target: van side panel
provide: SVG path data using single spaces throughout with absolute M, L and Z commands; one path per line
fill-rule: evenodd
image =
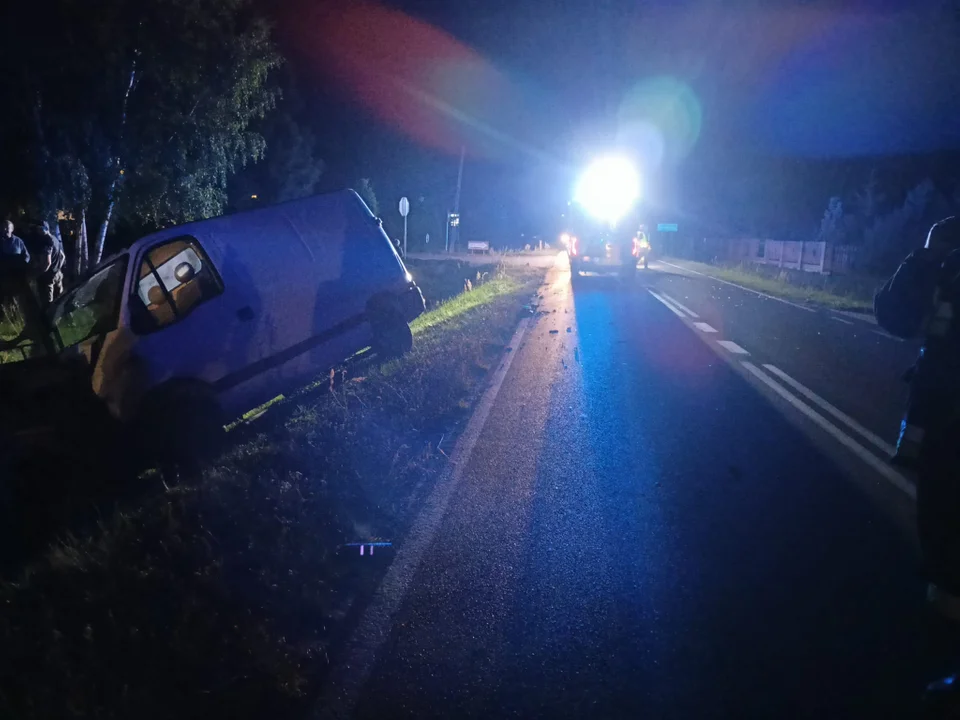
M 199 240 L 223 280 L 224 293 L 199 305 L 190 315 L 164 329 L 139 338 L 138 353 L 149 362 L 151 387 L 175 377 L 197 378 L 213 385 L 219 392 L 225 411 L 237 414 L 278 393 L 292 381 L 316 375 L 370 343 L 370 333 L 364 315 L 367 302 L 376 292 L 393 291 L 405 286 L 405 268 L 379 224 L 354 192 L 341 192 L 172 228 L 143 239 L 132 248 L 139 262 L 147 249 L 166 239 L 188 234 Z

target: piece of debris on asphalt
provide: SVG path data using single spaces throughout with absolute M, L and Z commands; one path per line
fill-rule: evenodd
M 565 370 L 568 367 L 564 359 L 562 357 L 561 359 L 562 366 Z
M 555 329 L 549 331 L 550 334 L 559 334 L 559 330 Z
M 574 349 L 574 354 L 575 360 L 579 365 L 580 361 L 579 350 L 577 346 Z
M 513 348 L 509 346 L 505 348 L 506 353 L 507 352 L 512 352 Z
M 357 543 L 346 543 L 341 547 L 359 547 L 359 555 L 364 557 L 365 553 L 369 556 L 374 556 L 374 547 L 388 548 L 392 548 L 392 542 L 359 542 Z
M 571 327 L 568 326 L 566 329 L 566 331 L 567 333 L 571 333 Z

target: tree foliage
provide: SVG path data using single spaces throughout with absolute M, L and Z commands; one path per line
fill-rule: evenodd
M 372 184 L 369 178 L 362 178 L 357 181 L 355 189 L 358 194 L 364 201 L 374 215 L 379 215 L 379 207 L 376 195 Z
M 841 198 L 835 196 L 830 198 L 827 208 L 822 219 L 817 239 L 818 241 L 838 244 L 842 242 L 844 238 L 843 221 L 844 216 Z
M 235 176 L 230 185 L 231 206 L 238 209 L 245 209 L 257 205 L 276 203 L 305 197 L 315 193 L 324 170 L 324 162 L 317 154 L 317 141 L 314 133 L 300 123 L 287 110 L 279 110 L 266 118 L 260 129 L 265 139 L 264 160 L 250 165 Z
M 262 157 L 265 140 L 249 126 L 273 107 L 277 96 L 268 77 L 281 61 L 271 44 L 269 27 L 251 12 L 250 0 L 101 0 L 94 8 L 81 0 L 52 0 L 33 10 L 38 14 L 17 25 L 31 36 L 17 46 L 27 50 L 6 67 L 19 67 L 16 119 L 25 126 L 31 141 L 32 177 L 38 215 L 51 220 L 60 210 L 77 217 L 85 210 L 100 246 L 112 219 L 122 219 L 136 227 L 154 227 L 213 215 L 223 210 L 228 177 L 244 164 Z

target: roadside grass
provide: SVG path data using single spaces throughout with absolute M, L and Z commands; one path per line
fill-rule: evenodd
M 793 283 L 787 280 L 785 276 L 769 276 L 754 268 L 746 265 L 730 266 L 708 264 L 684 259 L 677 262 L 684 267 L 756 290 L 797 302 L 817 304 L 832 309 L 859 312 L 873 312 L 872 293 L 865 287 L 844 291 L 827 287 L 821 288 Z M 823 278 L 822 281 L 826 286 L 830 280 Z
M 505 269 L 496 262 L 480 265 L 475 265 L 457 260 L 428 260 L 411 258 L 406 261 L 407 268 L 422 291 L 426 302 L 426 309 L 430 311 L 440 304 L 463 293 L 468 279 L 473 286 L 478 286 L 490 280 L 504 275 Z
M 66 537 L 13 581 L 0 583 L 0 717 L 35 718 L 62 717 L 299 717 L 308 706 L 351 620 L 376 585 L 392 554 L 386 549 L 373 558 L 342 548 L 347 542 L 401 540 L 415 511 L 446 466 L 455 434 L 514 329 L 517 318 L 542 276 L 527 275 L 495 279 L 436 308 L 419 326 L 413 352 L 401 359 L 380 365 L 373 357 L 338 370 L 339 380 L 331 390 L 326 377 L 274 404 L 267 415 L 242 426 L 232 447 L 195 482 L 165 489 L 155 478 L 140 477 L 154 488 L 133 506 L 104 517 L 92 532 Z
M 411 323 L 411 331 L 417 336 L 434 327 L 457 320 L 474 308 L 488 303 L 498 296 L 516 291 L 520 286 L 519 282 L 510 277 L 500 277 L 487 282 L 471 292 L 464 292 L 436 306 L 433 310 L 426 312 Z

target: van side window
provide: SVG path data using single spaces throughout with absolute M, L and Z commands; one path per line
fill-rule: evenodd
M 189 236 L 183 236 L 163 243 L 152 248 L 144 257 L 139 270 L 136 294 L 146 310 L 146 322 L 136 322 L 136 330 L 141 333 L 162 328 L 183 319 L 204 302 L 222 293 L 222 284 L 209 259 L 196 239 Z

